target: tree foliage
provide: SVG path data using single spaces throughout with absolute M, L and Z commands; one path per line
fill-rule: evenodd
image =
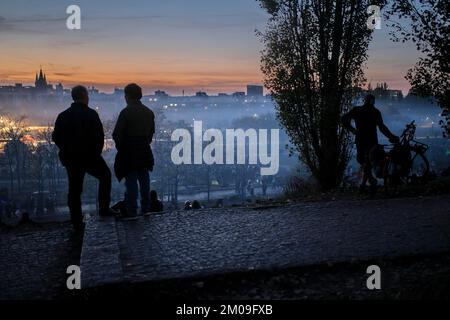
M 294 147 L 293 152 L 298 152 L 302 161 L 307 165 L 313 175 L 324 189 L 336 187 L 341 182 L 343 173 L 349 158 L 350 145 L 348 134 L 340 125 L 341 115 L 350 108 L 356 91 L 365 81 L 363 69 L 367 58 L 367 49 L 372 36 L 372 30 L 367 27 L 369 16 L 367 10 L 370 5 L 383 5 L 384 1 L 337 0 L 333 1 L 317 0 L 260 0 L 261 5 L 270 16 L 265 32 L 259 34 L 265 47 L 262 52 L 262 70 L 265 76 L 265 85 L 271 92 L 276 104 L 278 118 L 286 130 Z
M 450 135 L 450 2 L 447 0 L 399 0 L 391 2 L 392 4 L 387 12 L 387 16 L 391 22 L 393 29 L 391 33 L 394 41 L 399 42 L 413 41 L 419 50 L 425 55 L 419 58 L 415 66 L 409 70 L 406 76 L 412 87 L 412 93 L 425 97 L 430 96 L 435 98 L 442 109 L 442 115 L 445 119 L 441 121 L 446 137 Z M 399 20 L 393 20 L 396 16 Z

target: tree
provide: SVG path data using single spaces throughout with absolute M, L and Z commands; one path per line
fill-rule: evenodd
M 23 141 L 25 137 L 29 132 L 25 123 L 25 117 L 21 116 L 22 117 L 13 118 L 6 116 L 2 116 L 0 119 L 0 139 L 6 141 L 4 149 L 4 154 L 7 161 L 9 171 L 10 185 L 11 192 L 14 192 L 14 181 L 17 180 L 17 191 L 20 192 L 22 187 L 22 183 L 25 175 L 26 164 L 30 154 L 29 148 Z
M 39 132 L 38 133 L 36 138 L 40 141 L 44 149 L 42 150 L 43 152 L 46 170 L 45 175 L 49 182 L 49 191 L 56 193 L 60 191 L 58 187 L 59 183 L 59 178 L 62 167 L 61 167 L 58 155 L 58 147 L 54 144 L 52 139 L 53 127 L 49 124 L 46 128 Z
M 424 54 L 424 57 L 420 57 L 414 67 L 408 71 L 406 78 L 410 83 L 412 87 L 411 93 L 423 97 L 434 97 L 442 109 L 442 115 L 445 119 L 441 121 L 445 136 L 450 136 L 450 3 L 446 0 L 398 0 L 393 2 L 386 14 L 388 18 L 395 16 L 400 19 L 397 21 L 392 21 L 390 25 L 395 29 L 391 32 L 392 38 L 395 42 L 403 41 L 401 42 L 411 41 L 416 44 L 418 50 Z
M 171 202 L 176 205 L 178 198 L 178 188 L 185 175 L 186 171 L 188 170 L 187 166 L 180 167 L 174 164 L 169 160 L 171 157 L 171 151 L 175 143 L 171 141 L 171 136 L 174 128 L 189 128 L 188 124 L 183 121 L 177 123 L 173 123 L 167 120 L 162 112 L 155 110 L 155 117 L 157 120 L 152 146 L 153 153 L 155 158 L 155 164 L 152 177 L 157 181 L 155 185 L 152 189 L 157 189 L 160 196 L 163 200 L 166 193 L 168 202 Z
M 33 187 L 33 191 L 37 191 L 36 198 L 37 202 L 36 213 L 43 213 L 46 203 L 48 199 L 44 198 L 45 193 L 44 192 L 48 190 L 51 196 L 60 192 L 58 185 L 58 179 L 60 166 L 58 156 L 58 150 L 56 146 L 52 141 L 52 136 L 53 128 L 50 125 L 37 132 L 34 138 L 34 143 L 30 144 L 29 148 L 31 152 L 31 158 L 30 175 L 33 179 L 33 183 L 28 184 Z
M 271 92 L 276 104 L 278 118 L 285 128 L 293 147 L 290 152 L 298 152 L 301 160 L 306 164 L 323 189 L 330 189 L 339 185 L 350 155 L 349 138 L 348 133 L 342 128 L 340 120 L 343 113 L 349 109 L 357 89 L 365 82 L 363 69 L 367 56 L 367 49 L 372 36 L 372 29 L 367 26 L 369 15 L 367 11 L 370 5 L 383 5 L 385 1 L 351 0 L 260 0 L 261 5 L 270 15 L 266 30 L 260 36 L 265 46 L 262 52 L 262 70 L 265 76 L 265 85 Z
M 119 116 L 119 114 L 117 113 L 115 114 L 114 114 L 112 118 L 108 119 L 102 121 L 103 125 L 105 140 L 105 145 L 108 146 L 108 140 L 113 140 L 112 135 Z

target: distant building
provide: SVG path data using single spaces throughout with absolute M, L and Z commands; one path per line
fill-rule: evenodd
M 247 96 L 252 97 L 262 97 L 263 95 L 263 86 L 259 85 L 247 85 Z
M 202 91 L 198 91 L 195 95 L 197 97 L 208 97 L 207 93 Z
M 161 90 L 157 90 L 156 92 L 155 90 L 154 96 L 157 98 L 168 98 L 169 96 L 166 92 Z
M 89 88 L 88 89 L 89 94 L 98 94 L 99 92 L 100 91 L 93 86 Z
M 398 100 L 402 100 L 403 98 L 403 94 L 401 90 L 394 90 L 390 89 L 392 90 L 388 90 L 388 97 L 391 99 Z
M 369 83 L 368 87 L 367 92 L 372 94 L 378 99 L 384 99 L 389 100 L 400 101 L 404 99 L 403 94 L 401 90 L 398 90 L 390 89 L 386 82 L 382 83 L 377 83 L 375 89 L 373 89 L 372 85 Z
M 245 97 L 245 92 L 235 92 L 231 95 L 236 98 L 241 98 Z
M 39 76 L 36 72 L 35 81 L 35 89 L 41 92 L 45 92 L 52 89 L 52 85 L 48 84 L 47 81 L 45 73 L 44 74 L 41 67 L 40 69 Z
M 62 93 L 64 90 L 63 85 L 60 83 L 59 83 L 55 85 L 55 91 L 58 93 Z
M 46 115 L 53 106 L 60 106 L 65 104 L 70 95 L 60 82 L 55 86 L 49 83 L 44 71 L 40 68 L 38 73 L 35 73 L 35 77 L 34 86 L 27 86 L 20 83 L 15 83 L 14 85 L 4 86 L 0 86 L 0 103 L 4 108 L 6 110 L 26 110 L 35 115 Z
M 119 88 L 115 88 L 113 94 L 116 95 L 124 95 L 124 89 Z

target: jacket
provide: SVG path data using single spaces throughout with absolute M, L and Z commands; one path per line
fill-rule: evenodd
M 81 103 L 75 102 L 67 109 L 58 115 L 52 135 L 52 139 L 59 148 L 59 157 L 64 167 L 72 164 L 80 165 L 88 163 L 95 158 L 101 156 L 104 144 L 104 133 L 102 124 L 96 111 Z
M 116 144 L 117 151 L 114 167 L 116 176 L 120 182 L 131 171 L 144 169 L 152 171 L 154 164 L 154 159 L 150 144 L 151 144 L 155 130 L 154 113 L 148 108 L 140 102 L 136 102 L 130 104 L 122 110 L 120 114 L 113 132 L 113 138 Z

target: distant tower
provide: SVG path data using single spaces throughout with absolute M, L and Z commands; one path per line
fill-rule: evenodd
M 42 68 L 40 68 L 39 77 L 37 73 L 36 75 L 35 86 L 35 88 L 41 91 L 44 91 L 48 89 L 48 85 L 45 74 L 43 73 Z

